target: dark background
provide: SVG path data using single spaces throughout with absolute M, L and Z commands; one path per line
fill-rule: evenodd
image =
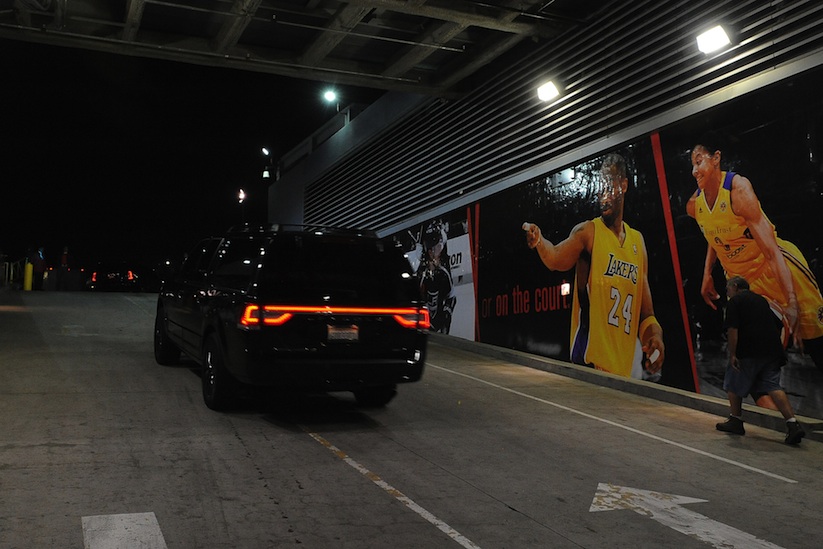
M 170 256 L 177 257 L 203 235 L 218 233 L 243 220 L 265 222 L 267 186 L 261 176 L 266 161 L 260 147 L 273 149 L 275 157 L 288 151 L 336 114 L 336 106 L 322 101 L 322 92 L 334 83 L 312 82 L 244 71 L 201 66 L 0 39 L 0 97 L 3 107 L 0 154 L 0 252 L 13 262 L 25 256 L 28 249 L 44 246 L 49 265 L 56 264 L 65 245 L 69 247 L 71 261 L 76 267 L 111 260 L 151 265 Z M 354 103 L 370 104 L 382 95 L 383 91 L 337 86 L 341 108 Z M 249 194 L 243 212 L 236 198 L 240 187 Z

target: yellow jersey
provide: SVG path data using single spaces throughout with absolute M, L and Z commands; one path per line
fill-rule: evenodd
M 589 366 L 626 377 L 630 377 L 638 336 L 644 279 L 647 267 L 642 235 L 624 222 L 625 238 L 621 245 L 617 236 L 605 224 L 599 217 L 592 220 L 594 224 L 594 238 L 591 251 L 590 266 L 585 288 L 579 288 L 576 281 L 573 301 L 570 343 L 572 362 Z
M 760 247 L 753 237 L 744 219 L 733 212 L 731 201 L 732 181 L 736 174 L 732 172 L 722 172 L 723 183 L 720 188 L 714 205 L 710 207 L 706 201 L 705 194 L 698 190 L 695 202 L 695 219 L 709 245 L 714 249 L 727 277 L 740 276 L 748 281 L 752 291 L 768 298 L 785 307 L 788 299 L 776 273 L 771 269 Z M 774 226 L 761 208 L 761 212 L 772 228 L 779 248 L 791 274 L 799 308 L 799 333 L 802 339 L 812 339 L 823 335 L 823 300 L 815 277 L 802 253 L 794 244 L 778 237 Z

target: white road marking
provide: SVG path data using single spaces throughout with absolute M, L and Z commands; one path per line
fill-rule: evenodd
M 405 505 L 421 517 L 436 527 L 466 549 L 481 549 L 453 528 L 416 503 L 401 492 L 383 480 L 376 474 L 372 472 L 351 458 L 344 452 L 316 433 L 305 430 L 310 436 L 333 453 L 344 462 L 355 469 L 393 497 Z
M 708 502 L 707 500 L 631 488 L 604 483 L 600 483 L 591 505 L 590 512 L 621 510 L 631 510 L 648 517 L 670 528 L 720 549 L 781 549 L 779 546 L 680 506 L 684 504 Z
M 427 366 L 481 383 L 532 400 L 545 404 L 597 421 L 667 444 L 737 467 L 781 481 L 794 484 L 798 481 L 730 459 L 695 448 L 667 439 L 603 418 L 596 416 L 547 400 L 466 374 L 427 362 Z
M 82 525 L 85 549 L 168 549 L 154 512 L 143 513 L 89 516 L 82 517 Z

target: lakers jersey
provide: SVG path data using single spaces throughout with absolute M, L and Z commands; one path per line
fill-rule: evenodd
M 695 205 L 695 219 L 708 243 L 714 249 L 727 277 L 741 276 L 749 282 L 751 290 L 772 300 L 785 307 L 788 299 L 776 273 L 771 268 L 743 218 L 732 211 L 731 194 L 734 172 L 723 172 L 723 181 L 714 205 L 710 207 L 706 201 L 705 194 L 698 190 Z M 761 213 L 770 224 L 779 248 L 791 275 L 799 306 L 799 333 L 802 339 L 813 339 L 823 335 L 823 302 L 817 282 L 804 256 L 794 244 L 777 237 L 774 225 L 770 222 L 761 208 Z
M 642 300 L 642 287 L 646 265 L 641 234 L 624 223 L 625 239 L 621 245 L 617 236 L 605 224 L 600 217 L 594 219 L 594 236 L 591 253 L 591 264 L 585 288 L 575 288 L 573 302 L 570 342 L 572 362 L 587 365 L 630 378 L 638 333 Z
M 707 242 L 716 251 L 717 256 L 728 276 L 741 276 L 750 282 L 761 275 L 767 264 L 761 249 L 753 238 L 744 219 L 733 212 L 731 202 L 731 191 L 734 172 L 723 172 L 723 181 L 714 205 L 710 207 L 706 201 L 705 194 L 698 190 L 695 206 L 695 218 Z M 769 222 L 774 233 L 774 225 Z M 778 302 L 785 303 L 782 297 Z

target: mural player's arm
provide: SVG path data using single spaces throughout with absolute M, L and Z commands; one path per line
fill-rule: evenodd
M 784 291 L 788 304 L 785 311 L 792 331 L 796 334 L 799 310 L 797 298 L 789 269 L 777 243 L 773 226 L 764 215 L 750 181 L 746 177 L 736 174 L 732 182 L 731 199 L 733 213 L 744 218 L 746 224 L 772 270 L 777 276 Z
M 639 331 L 641 347 L 647 358 L 645 366 L 648 371 L 653 374 L 659 372 L 665 359 L 665 346 L 663 342 L 663 335 L 662 328 L 655 318 L 652 297 L 648 277 L 648 256 L 645 241 L 641 234 L 643 261 L 644 268 L 642 274 L 642 296 Z
M 557 271 L 567 271 L 575 267 L 579 258 L 584 251 L 590 253 L 594 235 L 594 226 L 592 220 L 587 220 L 580 223 L 573 228 L 566 239 L 556 244 L 543 237 L 540 228 L 535 224 L 525 222 L 522 227 L 526 234 L 527 245 L 532 249 L 536 249 L 540 258 L 547 268 Z
M 701 295 L 705 303 L 715 311 L 717 307 L 714 302 L 720 299 L 720 296 L 716 290 L 712 274 L 713 269 L 717 259 L 717 254 L 713 247 L 707 245 L 707 250 L 704 265 L 703 276 L 701 286 Z M 697 190 L 687 203 L 686 209 L 687 213 L 690 217 L 695 218 L 695 201 L 697 198 Z

